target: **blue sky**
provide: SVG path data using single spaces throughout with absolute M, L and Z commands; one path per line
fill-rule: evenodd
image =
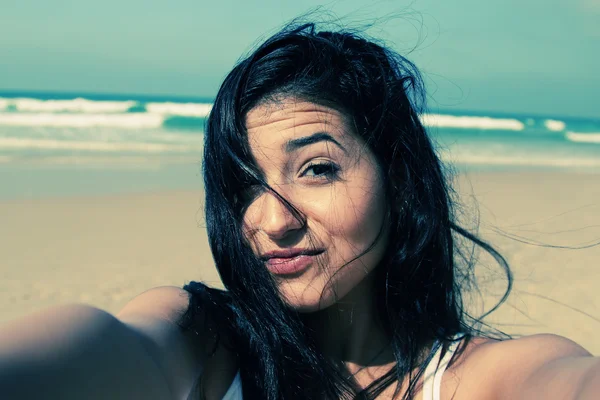
M 0 0 L 0 90 L 17 90 L 122 93 L 213 97 L 220 81 L 239 57 L 261 37 L 272 32 L 284 22 L 322 3 L 313 1 L 162 0 Z M 600 0 L 418 0 L 410 2 L 401 0 L 372 2 L 349 0 L 339 0 L 324 6 L 339 16 L 350 14 L 345 21 L 367 20 L 404 10 L 404 17 L 378 24 L 369 33 L 385 40 L 395 49 L 405 53 L 417 46 L 407 57 L 420 67 L 427 78 L 431 107 L 547 115 L 600 117 Z

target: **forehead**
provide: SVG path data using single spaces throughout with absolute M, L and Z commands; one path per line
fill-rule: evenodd
M 251 145 L 261 145 L 289 140 L 304 136 L 322 130 L 338 137 L 347 136 L 347 122 L 345 116 L 340 112 L 332 108 L 305 101 L 290 99 L 285 99 L 274 102 L 269 102 L 256 106 L 248 112 L 245 122 L 249 140 Z

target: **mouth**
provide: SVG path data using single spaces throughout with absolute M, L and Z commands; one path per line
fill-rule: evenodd
M 297 275 L 307 270 L 314 262 L 317 256 L 323 253 L 325 251 L 323 250 L 292 249 L 288 250 L 275 251 L 264 254 L 261 258 L 265 261 L 266 267 L 271 273 L 284 276 L 287 275 Z

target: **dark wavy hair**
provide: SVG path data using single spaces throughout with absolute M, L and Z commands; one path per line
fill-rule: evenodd
M 447 181 L 446 172 L 419 118 L 425 107 L 424 84 L 417 69 L 410 61 L 386 47 L 351 31 L 318 31 L 313 23 L 288 26 L 268 39 L 234 67 L 221 86 L 206 124 L 203 168 L 206 194 L 205 213 L 211 250 L 226 291 L 217 290 L 196 282 L 184 286 L 190 294 L 190 306 L 182 323 L 184 327 L 214 332 L 216 341 L 227 335 L 227 343 L 237 354 L 245 399 L 307 399 L 374 398 L 390 385 L 408 379 L 408 389 L 403 398 L 412 399 L 425 367 L 439 346 L 445 346 L 458 334 L 468 338 L 481 332 L 481 319 L 472 317 L 463 306 L 462 292 L 472 284 L 474 265 L 457 246 L 457 235 L 484 249 L 500 263 L 508 279 L 508 288 L 501 302 L 507 297 L 512 281 L 510 270 L 504 258 L 489 245 L 456 224 L 453 212 L 453 192 Z M 269 272 L 253 253 L 242 232 L 242 218 L 246 204 L 244 197 L 247 188 L 259 185 L 274 192 L 264 180 L 251 155 L 244 121 L 248 112 L 262 102 L 275 101 L 282 96 L 305 100 L 340 110 L 374 154 L 383 172 L 388 206 L 389 243 L 382 261 L 374 270 L 378 312 L 390 337 L 396 366 L 365 389 L 361 389 L 344 374 L 343 365 L 324 356 L 311 332 L 305 325 L 300 314 L 286 307 Z M 292 205 L 280 197 L 298 218 L 303 217 Z

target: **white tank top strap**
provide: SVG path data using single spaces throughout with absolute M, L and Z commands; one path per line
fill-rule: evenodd
M 239 371 L 238 371 L 232 382 L 231 386 L 229 388 L 222 399 L 223 400 L 243 400 L 242 393 L 242 386 L 241 379 Z
M 440 346 L 427 366 L 424 375 L 423 389 L 422 391 L 423 395 L 422 400 L 441 400 L 441 388 L 442 378 L 445 371 L 461 341 L 457 340 L 463 335 L 459 334 L 453 337 L 454 341 L 450 343 L 444 356 L 440 361 L 443 346 Z
M 423 400 L 441 400 L 441 386 L 443 374 L 445 371 L 460 342 L 461 333 L 454 337 L 454 341 L 449 345 L 445 354 L 442 360 L 440 359 L 443 346 L 440 346 L 427 366 L 424 375 L 423 392 Z M 231 385 L 222 400 L 243 400 L 242 393 L 242 385 L 239 370 Z

